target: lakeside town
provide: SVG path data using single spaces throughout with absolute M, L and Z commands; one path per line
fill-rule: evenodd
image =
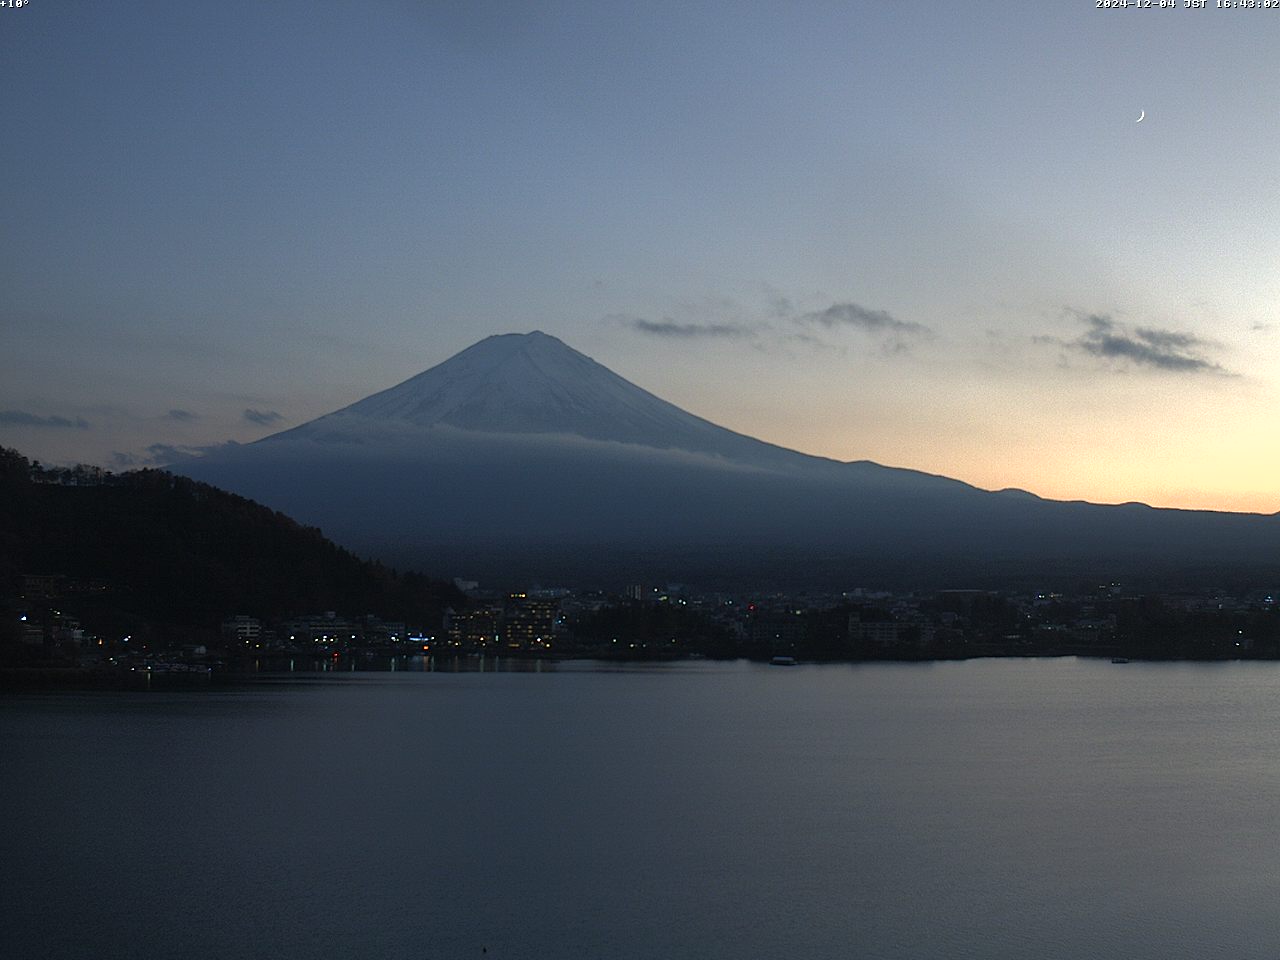
M 680 584 L 631 584 L 616 593 L 543 588 L 501 593 L 483 590 L 475 581 L 455 580 L 459 599 L 435 622 L 390 621 L 374 615 L 332 609 L 271 620 L 248 610 L 228 611 L 222 621 L 180 636 L 171 633 L 108 635 L 88 629 L 77 612 L 84 602 L 111 590 L 109 583 L 30 573 L 21 577 L 2 604 L 8 615 L 0 639 L 0 659 L 12 677 L 33 670 L 46 679 L 60 675 L 109 677 L 136 674 L 187 676 L 234 675 L 275 670 L 396 669 L 413 660 L 418 669 L 443 668 L 457 658 L 527 660 L 570 659 L 667 660 L 693 657 L 833 661 L 960 659 L 976 657 L 1076 656 L 1159 659 L 1267 659 L 1280 657 L 1280 613 L 1273 592 L 1258 591 L 1236 596 L 1214 589 L 1182 594 L 1130 594 L 1121 583 L 1104 583 L 1072 593 L 1027 593 L 964 589 L 898 593 L 857 588 L 842 592 L 791 595 L 702 593 Z
M 531 585 L 515 590 L 460 577 L 448 582 L 362 560 L 281 514 L 212 487 L 156 470 L 116 475 L 90 467 L 44 468 L 12 451 L 0 451 L 0 474 L 10 539 L 0 571 L 0 678 L 9 683 L 109 682 L 141 676 L 230 677 L 283 670 L 382 669 L 467 669 L 469 664 L 577 659 L 648 660 L 739 658 L 781 662 L 963 659 L 977 657 L 1081 656 L 1123 659 L 1280 659 L 1278 590 L 1238 584 L 1269 584 L 1266 574 L 1232 578 L 1225 569 L 1218 584 L 1173 587 L 1106 578 L 1046 577 L 1057 589 L 1029 589 L 1030 570 L 1002 589 L 959 584 L 947 588 L 850 586 L 846 589 L 728 591 L 679 582 L 621 583 L 610 590 Z

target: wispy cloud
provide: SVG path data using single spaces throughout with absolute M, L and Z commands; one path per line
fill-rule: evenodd
M 180 422 L 191 422 L 199 419 L 198 415 L 185 409 L 175 408 L 168 411 L 166 415 L 169 419 Z
M 1036 338 L 1041 342 L 1055 343 L 1074 351 L 1106 360 L 1125 362 L 1136 366 L 1174 373 L 1230 375 L 1228 371 L 1204 355 L 1215 348 L 1216 344 L 1188 332 L 1151 327 L 1136 327 L 1131 330 L 1113 319 L 1110 315 L 1098 313 L 1077 314 L 1077 318 L 1086 325 L 1085 332 L 1070 341 L 1054 337 Z
M 756 350 L 788 352 L 798 344 L 811 349 L 843 354 L 847 352 L 847 346 L 832 341 L 842 331 L 859 331 L 878 345 L 881 353 L 890 356 L 906 352 L 917 342 L 934 338 L 934 332 L 923 324 L 899 319 L 886 310 L 874 310 L 851 301 L 834 302 L 820 310 L 805 310 L 784 294 L 766 285 L 762 288 L 761 301 L 754 309 L 745 310 L 732 299 L 708 297 L 680 304 L 674 313 L 655 320 L 627 313 L 610 314 L 605 319 L 647 336 L 675 341 L 712 340 L 747 340 Z
M 928 327 L 919 323 L 901 320 L 884 310 L 871 309 L 854 302 L 837 302 L 822 310 L 803 313 L 794 318 L 796 323 L 812 327 L 817 326 L 829 330 L 852 329 L 861 331 L 879 339 L 883 352 L 891 354 L 907 352 L 914 341 L 933 338 L 933 331 Z
M 682 339 L 715 338 L 739 338 L 751 335 L 752 329 L 745 324 L 724 322 L 714 323 L 679 323 L 669 318 L 655 321 L 633 316 L 615 315 L 614 319 L 619 320 L 637 332 L 658 337 Z
M 75 429 L 86 430 L 90 428 L 90 423 L 84 419 L 79 417 L 72 419 L 56 415 L 48 416 L 42 416 L 19 410 L 5 410 L 0 412 L 0 424 L 60 429 Z
M 284 419 L 282 415 L 275 411 L 264 411 L 250 408 L 243 411 L 242 418 L 246 421 L 258 425 L 270 425 L 278 422 Z
M 926 335 L 930 333 L 929 327 L 913 322 L 900 321 L 884 310 L 873 310 L 852 302 L 834 303 L 823 310 L 806 313 L 799 316 L 798 321 L 806 323 L 816 323 L 828 328 L 852 327 L 875 332 L 886 331 L 919 335 Z
M 237 445 L 233 440 L 222 443 L 204 446 L 191 446 L 156 443 L 147 447 L 144 453 L 132 453 L 116 451 L 112 453 L 112 460 L 114 465 L 121 468 L 137 468 L 153 466 L 165 466 L 202 457 L 215 450 Z

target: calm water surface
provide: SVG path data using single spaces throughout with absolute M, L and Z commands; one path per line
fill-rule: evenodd
M 28 958 L 725 958 L 1278 958 L 1280 953 L 1280 666 L 1269 664 L 1125 664 L 1064 659 L 788 668 L 710 663 L 616 668 L 573 663 L 540 673 L 359 674 L 231 692 L 24 695 L 0 697 L 0 956 Z

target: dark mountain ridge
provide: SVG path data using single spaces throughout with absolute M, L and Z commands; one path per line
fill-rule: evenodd
M 436 625 L 444 604 L 459 598 L 452 586 L 360 559 L 321 534 L 259 504 L 190 479 L 154 469 L 116 475 L 98 471 L 43 470 L 14 451 L 0 448 L 0 596 L 15 593 L 21 575 L 54 575 L 102 587 L 68 604 L 94 629 L 149 627 L 179 635 L 185 630 L 216 628 L 222 617 L 243 613 L 267 619 L 333 610 Z
M 1050 501 L 1019 491 L 988 492 L 948 478 L 861 461 L 844 463 L 767 444 L 695 417 L 635 386 L 552 337 L 538 333 L 490 337 L 422 374 L 319 419 L 248 445 L 226 448 L 176 469 L 288 511 L 360 550 L 433 571 L 573 583 L 620 577 L 646 578 L 834 582 L 926 579 L 943 582 L 1045 570 L 1193 575 L 1230 566 L 1270 577 L 1280 566 L 1280 518 L 1264 516 Z

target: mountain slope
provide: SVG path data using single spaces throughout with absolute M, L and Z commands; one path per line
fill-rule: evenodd
M 758 581 L 805 571 L 869 579 L 894 569 L 909 577 L 928 569 L 953 580 L 982 568 L 1010 570 L 1062 564 L 1081 569 L 1191 569 L 1207 564 L 1273 564 L 1280 556 L 1280 519 L 1265 517 L 1047 501 L 1009 492 L 991 493 L 950 479 L 865 462 L 843 463 L 788 450 L 718 427 L 642 390 L 550 336 L 536 333 L 490 337 L 421 375 L 299 427 L 180 466 L 184 472 L 278 507 L 354 547 L 402 563 L 431 563 L 431 572 L 574 580 L 606 576 L 705 576 L 751 570 Z
M 444 605 L 458 598 L 453 587 L 415 574 L 401 574 L 361 559 L 281 514 L 221 490 L 158 470 L 100 475 L 70 483 L 56 471 L 36 469 L 15 451 L 0 448 L 0 596 L 7 593 L 20 574 L 60 575 L 79 581 L 102 581 L 107 589 L 99 596 L 74 601 L 75 612 L 90 628 L 107 632 L 121 625 L 125 632 L 146 625 L 168 628 L 175 637 L 185 630 L 214 628 L 226 616 L 243 612 L 267 618 L 337 609 L 354 616 L 369 613 L 417 623 L 437 624 Z
M 481 433 L 559 435 L 693 452 L 759 466 L 775 466 L 815 459 L 730 431 L 686 412 L 640 388 L 553 337 L 538 332 L 492 336 L 408 380 L 299 427 L 264 439 L 261 443 L 304 437 L 320 440 L 371 443 L 384 434 L 404 443 L 406 429 L 448 428 Z

